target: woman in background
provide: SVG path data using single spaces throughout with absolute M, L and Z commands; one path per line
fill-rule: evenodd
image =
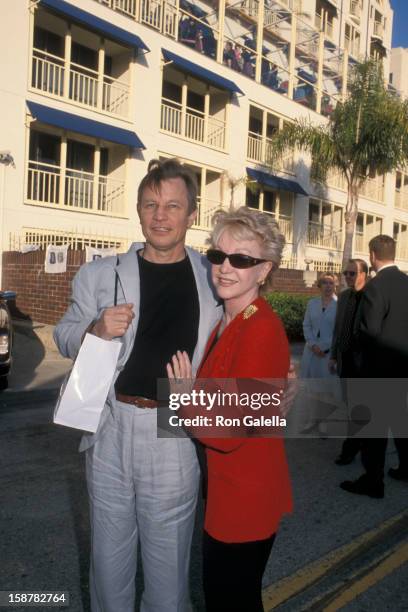
M 330 351 L 332 343 L 337 307 L 337 297 L 335 292 L 338 282 L 337 276 L 333 273 L 325 272 L 320 275 L 317 284 L 320 290 L 321 295 L 310 300 L 307 305 L 303 323 L 304 338 L 306 342 L 301 362 L 300 377 L 304 379 L 312 379 L 308 387 L 309 391 L 313 394 L 317 394 L 320 399 L 313 398 L 312 405 L 308 404 L 309 412 L 307 416 L 307 423 L 302 433 L 309 433 L 315 430 L 325 433 L 325 427 L 319 423 L 324 420 L 325 411 L 319 403 L 325 399 L 335 390 L 332 383 L 335 377 L 329 370 Z
M 205 445 L 208 465 L 208 492 L 205 516 L 203 547 L 203 579 L 207 612 L 259 612 L 263 610 L 261 594 L 262 578 L 282 515 L 292 510 L 291 487 L 283 440 L 279 437 L 239 437 L 221 438 L 199 437 L 200 441 Z M 202 379 L 286 379 L 289 367 L 289 346 L 281 321 L 261 295 L 269 289 L 272 273 L 279 267 L 284 240 L 275 221 L 270 215 L 242 207 L 235 211 L 217 213 L 207 257 L 212 265 L 212 280 L 219 296 L 224 301 L 224 315 L 209 338 L 204 359 L 197 376 Z M 178 352 L 168 366 L 169 379 L 191 379 L 191 367 L 187 354 Z

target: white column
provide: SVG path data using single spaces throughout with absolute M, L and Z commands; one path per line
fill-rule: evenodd
M 100 145 L 99 140 L 95 146 L 94 154 L 93 179 L 93 192 L 92 211 L 98 211 L 99 189 L 99 182 L 100 160 Z
M 68 98 L 70 97 L 70 73 L 71 55 L 72 41 L 71 30 L 68 24 L 65 35 L 64 46 L 64 76 L 63 97 Z
M 97 94 L 97 109 L 107 110 L 105 102 L 109 100 L 109 96 L 106 96 L 106 101 L 104 101 L 104 75 L 105 53 L 105 43 L 104 39 L 100 39 L 100 47 L 98 51 L 98 71 Z
M 181 136 L 185 136 L 186 130 L 186 117 L 187 97 L 188 89 L 187 82 L 187 78 L 186 76 L 182 85 L 182 97 L 181 106 L 182 104 L 181 113 Z
M 293 97 L 294 82 L 295 66 L 295 56 L 296 42 L 297 20 L 297 16 L 295 12 L 292 12 L 292 20 L 290 48 L 289 59 L 289 75 L 288 92 L 288 96 L 291 100 Z
M 60 149 L 60 167 L 59 200 L 59 205 L 61 208 L 66 204 L 65 200 L 65 196 L 66 190 L 65 191 L 66 175 L 67 151 L 67 140 L 66 133 L 64 133 L 61 138 Z
M 218 9 L 219 13 L 218 18 L 218 37 L 217 52 L 216 59 L 218 63 L 223 63 L 224 35 L 225 14 L 226 0 L 219 0 L 218 5 Z
M 210 101 L 209 86 L 207 86 L 207 90 L 205 94 L 204 101 L 204 126 L 203 135 L 204 143 L 209 145 L 208 140 L 208 134 L 210 107 Z
M 262 58 L 263 34 L 264 12 L 264 0 L 258 0 L 258 10 L 257 33 L 257 40 L 256 51 L 257 55 L 256 60 L 255 74 L 255 78 L 256 82 L 261 82 L 261 68 Z

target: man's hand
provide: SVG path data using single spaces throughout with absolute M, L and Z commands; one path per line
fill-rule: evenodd
M 94 325 L 91 330 L 91 333 L 105 340 L 111 340 L 116 337 L 122 337 L 126 332 L 134 317 L 133 308 L 133 304 L 130 303 L 108 308 L 104 310 L 99 320 Z
M 325 357 L 325 355 L 324 351 L 321 350 L 318 345 L 314 344 L 315 345 L 312 345 L 311 349 L 314 354 L 319 357 Z
M 335 374 L 337 371 L 337 361 L 334 359 L 330 359 L 328 363 L 328 367 L 329 371 L 331 374 Z

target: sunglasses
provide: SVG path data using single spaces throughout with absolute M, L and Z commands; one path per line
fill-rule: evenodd
M 215 265 L 222 265 L 227 258 L 229 261 L 231 266 L 238 269 L 243 269 L 250 268 L 264 262 L 269 261 L 264 259 L 255 258 L 245 254 L 241 254 L 237 253 L 233 254 L 227 254 L 220 250 L 216 249 L 208 249 L 206 255 L 209 262 Z
M 356 272 L 354 271 L 349 271 L 345 270 L 344 272 L 343 270 L 343 275 L 346 276 L 354 277 L 356 274 Z

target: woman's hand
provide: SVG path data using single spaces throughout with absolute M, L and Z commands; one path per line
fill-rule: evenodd
M 179 394 L 186 393 L 191 393 L 193 384 L 192 375 L 192 366 L 188 355 L 186 351 L 177 351 L 176 355 L 173 355 L 171 363 L 167 363 L 166 367 L 170 385 L 170 392 Z

